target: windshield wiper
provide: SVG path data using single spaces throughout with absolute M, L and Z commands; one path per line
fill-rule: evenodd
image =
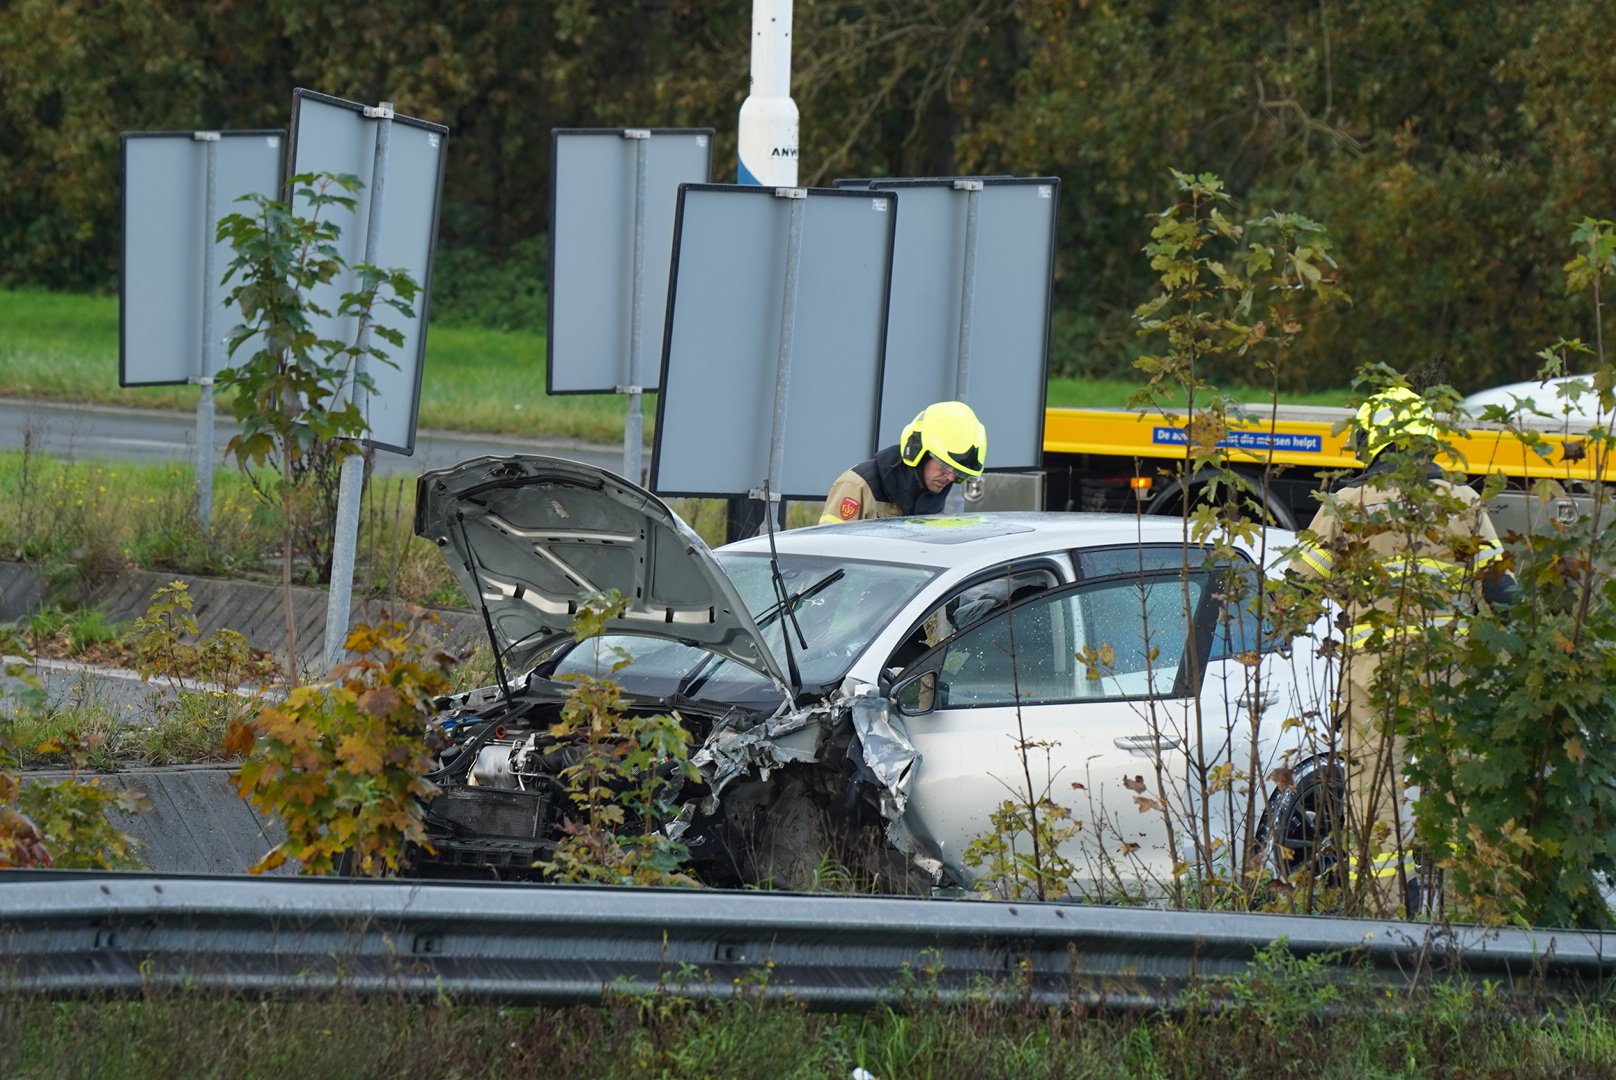
M 767 478 L 762 489 L 768 512 L 765 517 L 768 528 L 770 555 L 771 578 L 775 593 L 799 640 L 801 649 L 806 650 L 807 644 L 795 617 L 795 608 L 787 594 L 783 575 L 779 567 L 775 538 L 775 503 L 770 499 L 769 484 Z M 782 632 L 782 639 L 790 682 L 791 697 L 794 701 L 801 689 L 801 678 L 794 651 L 791 646 L 790 634 Z
M 807 587 L 777 602 L 753 618 L 760 631 L 789 609 L 793 614 L 796 608 L 845 576 L 845 569 L 836 569 Z M 709 652 L 694 668 L 681 679 L 676 693 L 687 697 L 693 695 L 718 663 L 723 662 L 723 657 Z M 800 675 L 793 664 L 792 678 L 800 683 Z M 786 644 L 789 656 L 789 640 Z M 793 691 L 800 690 L 799 684 Z
M 777 602 L 754 618 L 755 623 L 760 629 L 772 622 L 789 606 L 793 611 L 803 603 L 846 575 L 845 569 L 837 569 L 809 586 Z M 806 649 L 806 643 L 804 639 L 801 646 Z M 801 636 L 800 627 L 798 627 L 799 638 Z

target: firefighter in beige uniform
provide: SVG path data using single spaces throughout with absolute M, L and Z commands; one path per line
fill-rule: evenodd
M 961 475 L 977 477 L 984 471 L 986 447 L 986 430 L 969 406 L 956 400 L 930 404 L 903 430 L 899 442 L 878 452 L 874 457 L 844 471 L 833 484 L 826 500 L 819 524 L 942 512 L 950 487 Z M 945 637 L 953 630 L 940 610 L 925 621 L 911 642 L 898 652 L 922 651 Z
M 941 512 L 950 487 L 961 476 L 980 476 L 985 465 L 986 431 L 972 410 L 962 402 L 946 401 L 927 406 L 904 430 L 898 444 L 880 450 L 873 458 L 845 470 L 830 488 L 820 520 L 820 524 Z
M 1406 666 L 1413 651 L 1393 652 L 1400 637 L 1432 627 L 1462 633 L 1464 616 L 1474 611 L 1478 591 L 1487 603 L 1508 604 L 1516 589 L 1492 523 L 1473 489 L 1445 481 L 1434 463 L 1428 465 L 1433 504 L 1427 509 L 1405 505 L 1389 476 L 1396 471 L 1399 454 L 1381 456 L 1386 450 L 1402 451 L 1401 461 L 1434 457 L 1440 432 L 1425 401 L 1407 388 L 1392 388 L 1367 400 L 1358 413 L 1357 452 L 1368 465 L 1363 474 L 1338 491 L 1335 506 L 1322 506 L 1307 530 L 1317 538 L 1303 541 L 1287 568 L 1294 577 L 1323 583 L 1351 573 L 1360 581 L 1343 582 L 1347 622 L 1340 700 L 1345 719 L 1344 753 L 1348 763 L 1348 867 L 1353 887 L 1383 915 L 1413 914 L 1420 901 L 1412 858 L 1414 829 L 1402 801 L 1407 756 L 1403 734 L 1387 730 L 1388 701 L 1373 703 L 1370 694 L 1383 655 L 1398 655 Z M 1398 686 L 1425 673 L 1412 669 L 1391 673 Z M 1362 553 L 1352 568 L 1354 546 L 1374 560 L 1374 567 L 1365 567 Z M 1446 520 L 1412 521 L 1412 517 L 1446 516 Z

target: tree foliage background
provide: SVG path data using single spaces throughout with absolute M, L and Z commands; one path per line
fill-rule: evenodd
M 1215 172 L 1250 210 L 1297 210 L 1329 224 L 1354 303 L 1310 324 L 1294 380 L 1327 387 L 1365 359 L 1471 388 L 1530 373 L 1535 350 L 1578 319 L 1558 284 L 1564 235 L 1575 219 L 1613 216 L 1616 20 L 1592 0 L 1229 0 L 1213 5 L 1155 0 L 796 0 L 792 91 L 802 113 L 801 181 L 813 185 L 844 176 L 1010 173 L 1063 179 L 1053 364 L 1063 374 L 1122 375 L 1138 347 L 1127 315 L 1152 286 L 1142 249 L 1151 211 L 1169 201 L 1172 169 Z M 0 282 L 79 290 L 115 287 L 120 205 L 119 132 L 286 126 L 296 86 L 366 102 L 391 99 L 400 111 L 451 126 L 435 313 L 440 319 L 475 309 L 474 294 L 525 278 L 496 319 L 540 327 L 552 127 L 699 126 L 716 128 L 715 172 L 733 178 L 736 114 L 748 88 L 749 0 L 396 0 L 380 8 L 349 8 L 311 0 L 11 0 L 0 6 Z

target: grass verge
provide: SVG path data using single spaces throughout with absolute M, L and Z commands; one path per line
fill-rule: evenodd
M 614 445 L 622 440 L 625 401 L 610 395 L 546 395 L 546 340 L 540 333 L 434 325 L 429 331 L 421 401 L 420 427 L 538 438 L 571 438 Z M 149 408 L 194 409 L 197 390 L 189 386 L 120 388 L 117 298 L 0 289 L 0 324 L 8 329 L 0 348 L 0 396 L 85 402 Z M 1047 403 L 1058 407 L 1121 407 L 1138 388 L 1137 381 L 1056 379 L 1049 383 Z M 1327 390 L 1283 397 L 1288 403 L 1343 404 L 1347 391 Z M 648 439 L 654 428 L 656 396 L 647 394 L 642 402 Z M 1266 400 L 1264 389 L 1235 387 L 1231 392 L 1250 400 Z
M 1526 1013 L 1492 1002 L 1484 987 L 1432 992 L 1385 1000 L 1368 1012 L 1332 1013 L 1318 1009 L 1312 997 L 1286 1000 L 1292 985 L 1240 986 L 1230 1007 L 1141 1017 L 979 1003 L 943 1005 L 921 1001 L 848 1015 L 809 1011 L 795 1004 L 744 995 L 705 1007 L 672 996 L 622 997 L 603 1007 L 510 1008 L 439 1000 L 425 1004 L 339 993 L 302 1000 L 247 1000 L 158 990 L 133 1000 L 55 1002 L 16 997 L 0 1000 L 0 1070 L 10 1077 L 247 1078 L 297 1075 L 307 1079 L 413 1076 L 586 1076 L 598 1078 L 761 1077 L 779 1078 L 968 1076 L 985 1080 L 1129 1077 L 1307 1076 L 1317 1078 L 1468 1076 L 1546 1077 L 1611 1075 L 1616 1066 L 1616 1027 L 1610 1006 L 1546 1002 Z
M 75 585 L 101 580 L 123 567 L 201 575 L 278 574 L 278 509 L 261 500 L 239 470 L 215 470 L 212 529 L 204 534 L 194 515 L 195 473 L 189 464 L 115 462 L 67 459 L 26 450 L 0 452 L 0 557 L 36 563 L 55 593 L 69 595 Z M 465 601 L 435 546 L 413 535 L 414 484 L 408 476 L 379 476 L 366 485 L 356 557 L 355 587 L 360 595 L 427 605 L 461 605 Z

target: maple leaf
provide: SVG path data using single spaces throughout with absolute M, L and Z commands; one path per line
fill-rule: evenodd
M 402 699 L 397 689 L 389 686 L 384 686 L 367 691 L 360 697 L 359 704 L 360 708 L 374 716 L 383 717 L 389 715 L 399 708 Z
M 261 874 L 274 870 L 284 864 L 287 859 L 287 853 L 284 849 L 284 845 L 278 845 L 267 853 L 250 869 L 250 873 Z
M 229 756 L 244 756 L 251 752 L 256 738 L 256 731 L 253 725 L 239 721 L 232 721 L 222 741 L 222 749 Z
M 337 747 L 337 758 L 352 772 L 367 775 L 376 775 L 381 771 L 382 763 L 381 754 L 361 735 L 350 733 L 341 737 Z

